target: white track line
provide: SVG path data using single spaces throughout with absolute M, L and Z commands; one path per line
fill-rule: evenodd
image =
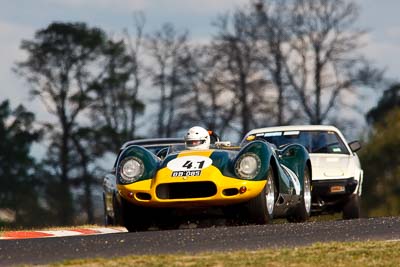
M 54 230 L 32 231 L 11 231 L 0 233 L 0 239 L 17 239 L 36 238 L 59 237 L 71 236 L 86 235 L 90 235 L 109 234 L 114 233 L 127 232 L 126 228 L 107 228 L 103 227 L 101 228 L 79 228 L 67 230 Z

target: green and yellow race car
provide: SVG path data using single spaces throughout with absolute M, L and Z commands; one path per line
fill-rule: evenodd
M 104 203 L 106 224 L 122 224 L 130 231 L 138 231 L 145 230 L 152 226 L 162 227 L 178 220 L 182 214 L 200 214 L 209 209 L 220 210 L 222 215 L 239 223 L 248 223 L 265 224 L 277 217 L 285 217 L 290 221 L 306 221 L 310 216 L 311 196 L 310 178 L 311 164 L 307 151 L 303 146 L 294 144 L 278 150 L 271 144 L 260 140 L 251 141 L 242 147 L 233 147 L 227 142 L 217 142 L 206 149 L 191 149 L 187 140 L 171 139 L 136 140 L 123 146 L 114 165 L 113 171 L 104 177 Z

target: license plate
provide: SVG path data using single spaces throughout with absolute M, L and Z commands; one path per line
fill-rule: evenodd
M 345 192 L 345 188 L 344 186 L 340 186 L 336 185 L 338 186 L 331 186 L 330 188 L 330 192 L 333 193 Z
M 196 176 L 200 176 L 201 174 L 201 170 L 197 170 L 195 171 L 173 171 L 171 176 L 174 177 L 179 177 Z

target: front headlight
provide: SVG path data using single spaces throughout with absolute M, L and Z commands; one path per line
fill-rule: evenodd
M 235 165 L 235 169 L 238 176 L 244 179 L 253 179 L 258 175 L 260 168 L 261 164 L 261 160 L 260 159 L 256 154 L 252 153 L 245 153 L 238 159 Z
M 121 167 L 120 171 L 122 179 L 121 179 L 123 183 L 131 183 L 137 180 L 143 174 L 144 170 L 144 166 L 143 161 L 138 158 L 134 157 L 130 157 L 125 159 L 124 159 L 122 163 L 121 162 Z

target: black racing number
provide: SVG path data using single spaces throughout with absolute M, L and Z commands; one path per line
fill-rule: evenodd
M 203 169 L 202 168 L 205 162 L 204 160 L 196 163 L 200 164 L 198 166 L 199 169 Z
M 182 167 L 189 169 L 192 169 L 193 166 L 193 162 L 189 160 L 185 162 Z M 197 162 L 198 164 L 197 169 L 202 169 L 204 165 L 205 161 L 201 161 Z
M 191 161 L 186 161 L 182 167 L 184 167 L 188 169 L 191 169 L 193 164 L 192 163 Z

